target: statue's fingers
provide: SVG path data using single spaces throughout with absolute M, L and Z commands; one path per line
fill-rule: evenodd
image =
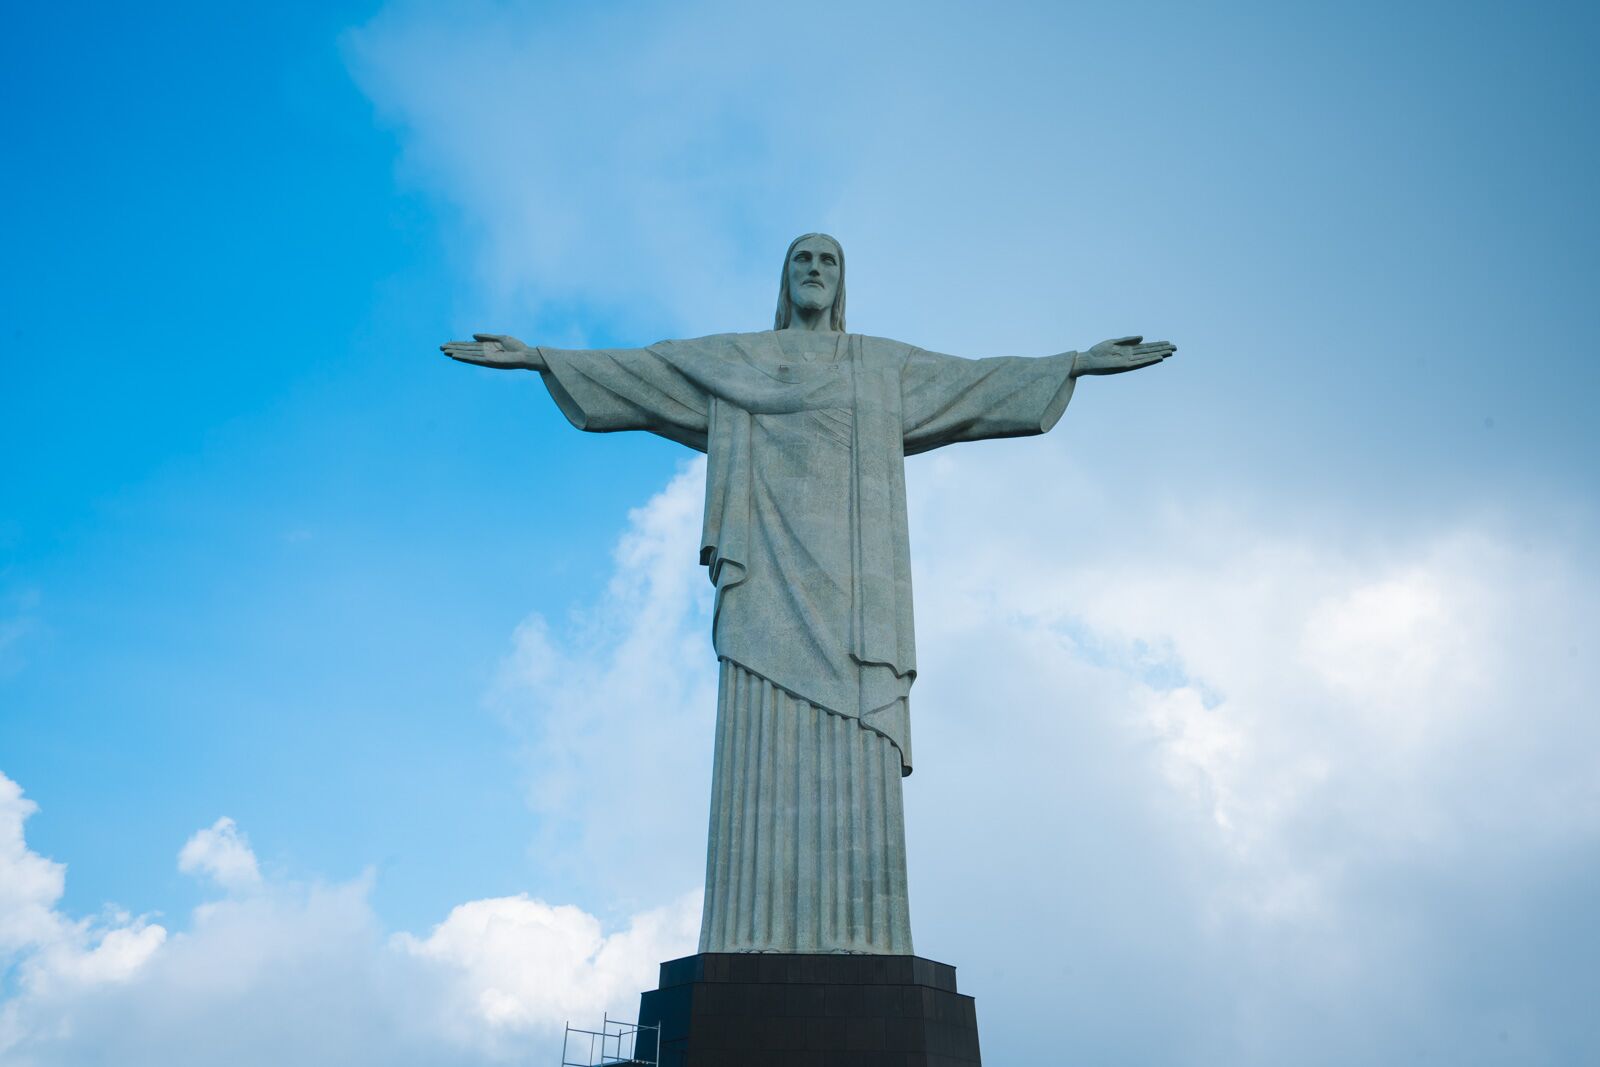
M 1120 346 L 1138 345 L 1142 340 L 1142 335 L 1131 335 L 1114 340 L 1113 343 Z
M 504 364 L 506 360 L 499 350 L 489 349 L 482 345 L 474 344 L 456 347 L 446 351 L 447 355 L 459 361 L 486 366 L 496 366 Z

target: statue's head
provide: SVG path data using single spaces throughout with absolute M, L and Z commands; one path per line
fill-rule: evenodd
M 831 308 L 829 319 L 830 329 L 843 332 L 845 328 L 845 299 L 844 254 L 838 241 L 827 234 L 809 233 L 795 239 L 787 251 L 781 276 L 774 329 L 783 330 L 789 326 L 796 308 L 821 310 Z

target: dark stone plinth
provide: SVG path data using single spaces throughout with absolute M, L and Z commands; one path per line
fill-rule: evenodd
M 662 963 L 658 989 L 641 994 L 640 1024 L 661 1026 L 660 1067 L 963 1067 L 980 1063 L 974 999 L 956 992 L 955 967 L 912 956 L 709 953 Z M 640 1034 L 639 1059 L 649 1060 L 655 1056 L 655 1035 L 647 1031 Z

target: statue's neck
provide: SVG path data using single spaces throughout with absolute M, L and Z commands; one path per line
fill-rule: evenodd
M 804 308 L 792 306 L 790 322 L 787 329 L 814 332 L 831 332 L 831 306 L 823 308 Z

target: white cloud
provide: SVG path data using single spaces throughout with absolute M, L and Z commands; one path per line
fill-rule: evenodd
M 42 998 L 83 996 L 104 985 L 126 982 L 139 972 L 167 939 L 164 927 L 116 911 L 99 920 L 72 920 L 56 908 L 65 888 L 65 867 L 30 850 L 25 842 L 24 823 L 38 809 L 15 782 L 0 772 L 0 979 L 12 972 L 19 993 L 15 999 L 0 1002 L 0 1058 L 5 1056 L 29 1035 L 28 1005 Z
M 394 940 L 400 951 L 435 964 L 450 975 L 451 1013 L 460 1029 L 489 1027 L 490 1031 L 552 1029 L 569 1020 L 599 1021 L 601 1005 L 613 1019 L 636 1015 L 640 990 L 649 986 L 660 962 L 689 953 L 698 937 L 700 894 L 693 891 L 671 905 L 633 917 L 627 928 L 606 936 L 598 919 L 575 906 L 554 906 L 523 896 L 473 901 L 459 906 L 424 939 L 401 933 Z
M 471 901 L 458 907 L 426 937 L 385 935 L 370 905 L 371 878 L 333 886 L 262 879 L 240 829 L 227 818 L 193 836 L 180 853 L 180 868 L 215 879 L 230 895 L 198 906 L 187 928 L 175 932 L 117 913 L 96 923 L 70 919 L 59 910 L 65 869 L 26 848 L 21 823 L 35 809 L 12 780 L 0 775 L 0 930 L 7 936 L 2 957 L 17 966 L 17 985 L 0 1004 L 0 1061 L 11 1067 L 44 1067 L 90 1063 L 179 1064 L 479 1064 L 552 1061 L 564 1021 L 593 1022 L 636 1012 L 638 992 L 653 985 L 658 963 L 692 951 L 699 908 L 697 893 L 636 915 L 612 932 L 583 910 L 518 897 Z
M 59 927 L 52 908 L 64 890 L 64 866 L 28 850 L 24 837 L 24 823 L 37 809 L 37 805 L 23 797 L 21 786 L 0 774 L 0 951 L 14 952 L 54 937 Z
M 261 880 L 256 858 L 247 841 L 231 818 L 221 817 L 211 827 L 198 831 L 186 842 L 179 854 L 179 869 L 185 873 L 204 873 L 223 888 L 236 891 L 248 889 L 259 884 Z

